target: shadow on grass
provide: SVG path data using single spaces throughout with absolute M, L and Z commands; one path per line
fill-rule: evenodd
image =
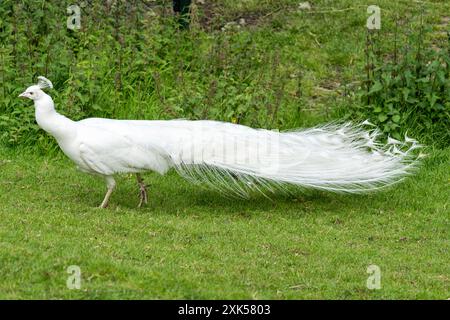
M 217 191 L 208 189 L 204 186 L 191 184 L 172 172 L 165 176 L 161 176 L 154 174 L 145 174 L 145 180 L 149 185 L 149 203 L 141 209 L 137 207 L 139 201 L 137 188 L 134 177 L 117 177 L 117 187 L 112 196 L 109 209 L 138 212 L 147 214 L 158 213 L 170 215 L 177 214 L 196 215 L 206 213 L 240 215 L 244 212 L 255 212 L 277 214 L 283 215 L 287 210 L 292 214 L 318 213 L 326 211 L 339 213 L 343 211 L 350 212 L 354 211 L 365 212 L 388 208 L 393 203 L 401 207 L 407 194 L 420 194 L 426 177 L 431 172 L 421 169 L 415 176 L 409 177 L 405 181 L 378 191 L 365 194 L 343 194 L 307 189 L 299 189 L 289 194 L 279 193 L 271 194 L 267 197 L 261 194 L 255 193 L 248 199 L 227 196 Z M 77 182 L 78 187 L 69 201 L 80 202 L 82 198 L 83 205 L 94 207 L 98 206 L 102 200 L 106 191 L 103 179 L 97 177 L 85 178 L 80 177 Z M 427 167 L 431 166 L 427 162 Z
M 127 183 L 116 190 L 111 199 L 111 209 L 119 208 L 149 214 L 157 212 L 169 215 L 181 214 L 185 215 L 212 214 L 244 215 L 253 212 L 277 214 L 284 215 L 287 211 L 299 215 L 324 211 L 336 211 L 346 207 L 353 206 L 360 208 L 362 203 L 366 203 L 370 195 L 359 195 L 337 194 L 313 190 L 300 190 L 292 194 L 272 194 L 267 197 L 261 194 L 255 194 L 247 199 L 227 196 L 217 191 L 194 185 L 189 185 L 179 177 L 177 182 L 170 178 L 171 182 L 163 181 L 152 183 L 153 187 L 149 189 L 149 203 L 141 208 L 136 207 L 139 201 L 136 187 Z M 86 203 L 99 203 L 103 198 L 104 189 L 94 191 L 90 187 L 91 191 L 78 196 L 86 198 Z

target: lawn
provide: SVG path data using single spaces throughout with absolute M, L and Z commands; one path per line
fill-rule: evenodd
M 307 190 L 291 196 L 255 197 L 248 200 L 230 199 L 218 193 L 186 182 L 173 171 L 163 177 L 152 173 L 144 174 L 149 187 L 149 204 L 138 209 L 138 189 L 133 175 L 120 175 L 108 209 L 98 209 L 106 189 L 103 179 L 76 171 L 72 163 L 60 153 L 52 138 L 36 126 L 32 104 L 15 98 L 40 75 L 46 75 L 56 86 L 48 93 L 54 98 L 57 111 L 74 119 L 96 116 L 101 117 L 135 119 L 214 119 L 273 129 L 307 127 L 349 116 L 353 107 L 366 105 L 359 97 L 366 77 L 368 37 L 366 25 L 368 5 L 377 4 L 381 9 L 382 28 L 378 33 L 380 47 L 388 59 L 395 40 L 404 45 L 422 22 L 430 28 L 424 36 L 430 47 L 445 48 L 450 20 L 450 1 L 324 0 L 310 1 L 312 8 L 300 10 L 298 0 L 198 0 L 190 31 L 181 31 L 168 24 L 172 16 L 170 0 L 147 1 L 155 12 L 129 24 L 130 17 L 123 17 L 122 26 L 96 14 L 103 2 L 90 1 L 96 6 L 83 8 L 82 29 L 76 33 L 66 30 L 66 4 L 58 1 L 25 1 L 17 2 L 0 23 L 0 230 L 0 299 L 382 299 L 450 299 L 450 148 L 443 138 L 438 148 L 412 132 L 411 136 L 429 146 L 423 151 L 428 155 L 416 173 L 401 183 L 377 193 L 365 195 L 346 195 Z M 370 265 L 377 265 L 381 272 L 381 289 L 368 289 L 367 283 Z M 78 266 L 81 273 L 81 289 L 69 289 L 67 283 L 70 266 Z M 0 8 L 1 15 L 14 2 L 6 0 Z
M 13 299 L 39 298 L 54 299 L 168 298 L 207 299 L 311 299 L 324 298 L 347 299 L 431 299 L 446 299 L 450 297 L 449 286 L 449 218 L 450 150 L 428 150 L 428 157 L 417 174 L 399 185 L 371 195 L 339 195 L 312 191 L 292 196 L 278 196 L 268 200 L 262 197 L 245 200 L 228 199 L 215 192 L 191 185 L 173 173 L 163 177 L 149 173 L 144 177 L 150 185 L 151 198 L 147 207 L 137 209 L 138 193 L 133 176 L 121 176 L 109 209 L 96 209 L 106 188 L 100 179 L 78 172 L 68 160 L 62 157 L 43 157 L 23 152 L 0 149 L 0 298 Z M 369 290 L 366 286 L 368 265 L 378 265 L 381 271 L 381 289 Z M 81 289 L 68 289 L 66 283 L 68 277 L 67 268 L 72 265 L 80 266 L 81 274 Z

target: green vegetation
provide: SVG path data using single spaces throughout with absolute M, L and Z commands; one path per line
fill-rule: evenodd
M 171 1 L 112 1 L 109 6 L 101 1 L 82 2 L 81 30 L 66 29 L 66 3 L 59 1 L 2 0 L 0 11 L 0 142 L 9 146 L 34 146 L 41 152 L 47 153 L 56 146 L 34 123 L 33 110 L 16 97 L 25 88 L 36 81 L 37 75 L 45 75 L 56 85 L 52 93 L 59 111 L 76 120 L 90 116 L 145 119 L 189 118 L 234 121 L 253 126 L 280 129 L 311 125 L 337 118 L 372 119 L 387 133 L 399 135 L 406 131 L 427 144 L 448 145 L 449 117 L 449 74 L 447 65 L 438 66 L 446 60 L 427 53 L 429 45 L 446 52 L 449 4 L 443 1 L 412 4 L 408 1 L 377 1 L 381 8 L 382 28 L 368 36 L 366 25 L 368 1 L 315 1 L 310 10 L 298 10 L 298 1 L 206 1 L 195 6 L 190 30 L 179 30 L 171 12 Z M 419 45 L 422 58 L 409 65 L 413 58 L 404 52 L 417 55 Z M 371 99 L 359 99 L 369 86 Z
M 261 298 L 294 299 L 304 298 L 371 299 L 449 298 L 449 213 L 450 155 L 449 142 L 450 78 L 448 48 L 450 5 L 449 1 L 331 0 L 311 1 L 312 9 L 298 10 L 299 0 L 207 0 L 194 6 L 189 30 L 180 30 L 171 12 L 171 1 L 101 1 L 83 1 L 81 30 L 66 29 L 66 2 L 42 0 L 0 0 L 0 298 Z M 372 120 L 385 133 L 401 139 L 405 132 L 428 146 L 424 151 L 428 155 L 417 174 L 398 185 L 370 195 L 340 195 L 311 191 L 293 196 L 279 196 L 271 201 L 262 197 L 246 201 L 226 199 L 217 193 L 188 184 L 173 173 L 163 177 L 148 173 L 145 180 L 151 184 L 149 206 L 137 210 L 138 192 L 134 176 L 120 177 L 108 211 L 96 208 L 105 193 L 104 181 L 75 171 L 71 163 L 58 150 L 55 142 L 36 125 L 32 105 L 16 97 L 40 75 L 48 77 L 56 87 L 50 92 L 59 111 L 76 120 L 93 116 L 134 119 L 214 119 L 237 122 L 255 127 L 280 128 L 307 127 L 335 119 Z M 381 6 L 382 30 L 366 31 L 367 5 Z M 382 271 L 381 290 L 366 289 L 367 266 L 377 264 Z M 66 284 L 68 266 L 81 266 L 82 290 L 68 290 Z
M 361 196 L 312 192 L 294 197 L 277 197 L 273 202 L 261 197 L 247 201 L 230 200 L 187 183 L 174 174 L 163 178 L 153 173 L 145 176 L 150 185 L 150 201 L 147 207 L 137 210 L 138 192 L 134 177 L 120 177 L 109 210 L 95 209 L 106 189 L 102 180 L 77 172 L 68 159 L 52 159 L 1 151 L 0 208 L 0 298 L 237 298 L 274 298 L 279 299 L 322 298 L 403 299 L 420 298 L 448 299 L 449 295 L 448 263 L 449 259 L 449 170 L 450 150 L 441 151 L 436 150 L 425 162 L 419 174 L 384 192 Z M 81 290 L 70 290 L 66 288 L 67 268 L 71 265 L 79 265 L 82 275 Z M 381 290 L 366 289 L 367 266 L 377 264 L 381 270 Z
M 363 103 L 354 107 L 355 115 L 369 119 L 386 133 L 398 139 L 402 139 L 407 130 L 425 143 L 434 143 L 438 145 L 448 145 L 450 140 L 450 31 L 447 31 L 448 40 L 440 44 L 442 48 L 432 45 L 431 41 L 426 41 L 426 34 L 432 32 L 432 28 L 423 23 L 423 12 L 421 12 L 420 24 L 416 32 L 407 34 L 407 37 L 400 35 L 400 23 L 398 19 L 393 36 L 393 50 L 382 52 L 380 35 L 378 31 L 368 33 L 366 52 L 366 65 L 367 79 L 365 85 L 367 90 L 360 93 Z

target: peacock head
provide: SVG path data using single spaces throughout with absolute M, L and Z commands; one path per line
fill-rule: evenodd
M 18 96 L 21 97 L 28 98 L 32 100 L 37 101 L 39 100 L 43 97 L 47 96 L 43 89 L 48 88 L 53 88 L 51 81 L 42 76 L 38 76 L 38 83 L 37 85 L 33 85 L 29 87 L 22 93 Z

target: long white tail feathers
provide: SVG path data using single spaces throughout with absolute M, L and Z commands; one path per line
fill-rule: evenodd
M 176 170 L 184 177 L 196 183 L 203 183 L 228 195 L 233 195 L 246 198 L 256 191 L 265 194 L 280 190 L 289 192 L 294 187 L 321 189 L 335 192 L 358 193 L 376 190 L 393 184 L 400 181 L 417 167 L 420 157 L 415 150 L 421 147 L 417 141 L 406 136 L 404 142 L 389 138 L 385 144 L 378 142 L 380 131 L 366 121 L 358 125 L 334 123 L 308 129 L 283 132 L 277 132 L 266 130 L 259 130 L 237 125 L 223 124 L 218 131 L 217 125 L 203 127 L 201 134 L 191 137 L 192 144 L 185 147 L 175 165 Z

